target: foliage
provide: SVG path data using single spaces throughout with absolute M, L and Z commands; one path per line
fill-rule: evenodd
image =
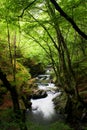
M 25 85 L 26 87 L 26 83 L 31 77 L 31 76 L 29 72 L 30 71 L 26 69 L 22 64 L 18 62 L 20 60 L 16 61 L 16 82 L 14 83 L 13 78 L 13 66 L 10 61 L 9 54 L 8 46 L 6 42 L 7 41 L 1 40 L 0 43 L 0 68 L 5 72 L 3 73 L 7 74 L 7 79 L 12 83 L 10 84 L 14 84 L 17 86 L 18 92 L 20 91 L 21 87 Z M 18 54 L 17 52 L 16 54 Z M 12 48 L 13 50 L 13 47 Z M 19 60 L 19 57 L 18 58 Z M 14 62 L 13 63 L 14 65 Z
M 66 124 L 63 122 L 59 121 L 54 123 L 53 123 L 50 125 L 42 125 L 34 123 L 29 122 L 31 123 L 29 123 L 27 122 L 29 126 L 29 130 L 47 130 L 45 129 L 50 130 L 74 130 L 71 128 Z
M 0 110 L 0 130 L 4 129 L 2 130 L 12 129 L 16 129 L 14 130 L 18 129 L 18 125 L 15 119 L 15 117 L 12 109 L 8 109 L 4 110 Z
M 57 122 L 51 125 L 51 129 L 49 130 L 58 130 L 56 129 L 61 130 L 74 130 L 67 125 L 62 122 Z
M 0 110 L 0 130 L 2 130 L 3 127 L 3 130 L 4 130 L 10 129 L 19 130 L 18 128 L 19 128 L 17 123 L 15 119 L 14 113 L 13 113 L 12 109 L 8 108 L 7 110 Z M 68 126 L 68 125 L 63 122 L 59 121 L 51 124 L 52 125 L 44 125 L 38 124 L 34 122 L 32 123 L 33 122 L 28 122 L 27 120 L 27 126 L 29 130 L 47 130 L 45 129 L 52 130 L 74 130 L 72 129 Z
M 41 2 L 40 0 L 37 2 L 36 2 L 30 7 L 26 9 L 23 15 L 23 19 L 20 19 L 22 18 L 17 16 L 20 16 L 22 14 L 23 10 L 27 5 L 33 1 L 31 1 L 25 0 L 27 1 L 20 1 L 18 2 L 17 0 L 13 1 L 14 0 L 9 0 L 7 1 L 1 1 L 2 6 L 3 5 L 1 9 L 2 14 L 1 21 L 5 20 L 4 24 L 3 22 L 0 23 L 0 24 L 4 31 L 1 30 L 2 36 L 5 35 L 6 37 L 6 19 L 8 20 L 11 35 L 16 28 L 17 32 L 16 30 L 17 34 L 19 29 L 20 33 L 18 35 L 20 42 L 21 43 L 17 43 L 21 51 L 25 58 L 28 57 L 32 58 L 35 57 L 35 59 L 36 59 L 47 64 L 50 62 L 50 58 L 46 52 L 47 51 L 48 53 L 49 51 L 48 43 L 51 48 L 51 52 L 53 52 L 55 62 L 58 62 L 57 54 L 52 42 L 46 30 L 47 29 L 52 37 L 56 39 L 56 34 L 54 28 L 53 22 L 54 20 L 56 21 L 58 20 L 59 25 L 69 48 L 71 58 L 74 60 L 80 56 L 78 55 L 83 55 L 81 53 L 82 48 L 81 50 L 80 44 L 81 40 L 77 33 L 76 34 L 72 27 L 70 27 L 70 26 L 64 18 L 60 17 L 59 13 L 56 12 L 56 18 L 54 17 L 50 19 L 49 12 L 47 8 L 46 1 Z M 75 20 L 84 31 L 86 31 L 86 29 L 84 26 L 84 25 L 86 22 L 86 18 L 85 13 L 86 15 L 86 8 L 87 4 L 86 1 L 83 2 L 75 0 L 72 2 L 73 1 L 60 0 L 59 3 L 61 7 L 62 5 L 63 10 L 66 11 L 67 14 L 73 17 Z M 42 49 L 41 46 L 45 46 L 43 47 L 47 50 L 46 51 Z M 8 13 L 6 18 L 6 11 Z M 79 52 L 77 56 L 77 51 L 79 51 Z M 12 23 L 13 21 L 14 25 Z M 73 50 L 74 47 L 74 52 Z M 19 17 L 19 21 L 18 19 Z M 79 44 L 79 48 L 78 46 Z M 35 46 L 35 50 L 34 48 Z
M 26 84 L 26 83 L 31 77 L 31 76 L 29 72 L 21 63 L 17 62 L 16 63 L 16 82 L 15 84 L 19 90 L 21 87 L 22 86 L 25 84 Z M 5 71 L 3 72 L 7 74 L 7 79 L 13 84 L 14 84 L 13 80 L 13 76 L 12 73 L 13 75 L 12 70 L 12 66 L 10 62 L 8 61 L 10 60 L 4 59 L 6 60 L 2 59 L 1 60 L 0 67 L 3 68 L 1 69 Z

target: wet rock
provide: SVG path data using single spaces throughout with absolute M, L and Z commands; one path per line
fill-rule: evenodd
M 29 72 L 31 73 L 32 77 L 36 77 L 37 75 L 42 74 L 45 72 L 44 65 L 41 63 L 37 63 L 35 59 L 34 58 L 30 59 L 32 58 L 28 58 L 23 61 L 23 65 L 30 69 Z
M 32 110 L 35 111 L 39 108 L 37 107 L 33 107 Z
M 38 99 L 47 97 L 47 92 L 44 90 L 38 90 L 34 91 L 34 92 L 32 96 L 32 99 Z

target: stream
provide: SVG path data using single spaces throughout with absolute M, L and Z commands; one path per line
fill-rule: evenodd
M 32 109 L 27 111 L 27 116 L 29 121 L 41 124 L 50 124 L 60 119 L 61 119 L 61 115 L 57 113 L 55 109 L 53 108 L 55 107 L 53 102 L 52 99 L 61 93 L 57 91 L 57 88 L 56 88 L 54 83 L 51 83 L 50 71 L 52 71 L 51 69 L 47 69 L 45 74 L 41 75 L 37 75 L 39 76 L 37 78 L 36 76 L 38 87 L 40 89 L 46 90 L 47 94 L 47 97 L 38 99 L 31 99 L 32 105 Z

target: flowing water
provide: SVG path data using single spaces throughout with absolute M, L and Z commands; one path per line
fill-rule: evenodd
M 50 76 L 49 72 L 51 71 L 47 70 L 47 74 L 43 75 L 38 75 L 37 79 L 36 77 L 38 86 L 39 90 L 40 89 L 46 90 L 48 95 L 47 97 L 39 99 L 31 99 L 32 105 L 32 109 L 28 111 L 27 112 L 27 116 L 29 120 L 30 121 L 35 122 L 41 124 L 49 124 L 56 121 L 57 120 L 61 118 L 61 115 L 58 114 L 54 108 L 54 105 L 52 99 L 61 93 L 57 91 L 56 92 L 56 88 L 54 84 L 52 82 L 51 84 Z

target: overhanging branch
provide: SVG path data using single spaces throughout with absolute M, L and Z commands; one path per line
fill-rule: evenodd
M 84 38 L 87 40 L 87 36 L 77 25 L 72 18 L 67 15 L 58 4 L 55 0 L 50 0 L 55 7 L 58 12 L 60 12 L 60 15 L 64 17 L 66 20 L 70 22 L 73 27 L 78 33 L 79 34 Z

